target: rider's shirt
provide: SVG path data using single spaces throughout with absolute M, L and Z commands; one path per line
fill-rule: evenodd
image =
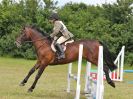
M 54 24 L 53 33 L 49 36 L 53 37 L 57 36 L 60 32 L 62 35 L 63 36 L 68 39 L 68 38 L 72 38 L 73 36 L 73 34 L 72 33 L 68 31 L 67 27 L 64 25 L 62 21 L 55 21 Z

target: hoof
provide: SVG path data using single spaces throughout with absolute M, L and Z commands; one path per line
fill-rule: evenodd
M 108 83 L 113 87 L 114 89 L 115 87 L 115 83 L 112 81 Z
M 19 86 L 25 86 L 25 83 L 20 83 Z
M 34 92 L 33 91 L 33 89 L 28 89 L 28 93 Z

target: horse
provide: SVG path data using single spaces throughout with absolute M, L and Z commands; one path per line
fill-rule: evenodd
M 98 65 L 98 60 L 99 46 L 103 46 L 103 57 L 105 62 L 103 68 L 104 74 L 105 72 L 106 79 L 108 84 L 115 88 L 115 83 L 110 79 L 109 74 L 109 70 L 112 71 L 116 69 L 118 67 L 114 64 L 112 56 L 109 50 L 106 45 L 101 42 L 97 40 L 79 40 L 72 43 L 66 45 L 66 49 L 65 54 L 66 57 L 63 59 L 58 60 L 56 56 L 57 56 L 55 52 L 52 50 L 51 46 L 52 40 L 50 39 L 48 34 L 44 33 L 43 32 L 43 36 L 42 33 L 40 30 L 33 26 L 24 26 L 26 27 L 22 28 L 21 33 L 16 39 L 15 44 L 16 42 L 17 47 L 21 46 L 24 42 L 31 42 L 35 48 L 35 49 L 37 56 L 37 61 L 35 65 L 31 68 L 27 75 L 22 81 L 20 84 L 20 86 L 24 86 L 27 82 L 30 76 L 38 69 L 39 69 L 37 74 L 36 75 L 35 79 L 32 85 L 28 90 L 28 92 L 32 92 L 36 85 L 38 80 L 41 76 L 43 72 L 48 65 L 54 65 L 65 64 L 73 62 L 77 60 L 78 58 L 79 48 L 79 44 L 83 44 L 83 59 L 87 60 L 87 61 L 92 63 L 93 64 Z

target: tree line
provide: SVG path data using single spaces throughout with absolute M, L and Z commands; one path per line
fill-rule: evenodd
M 62 7 L 58 7 L 55 5 L 59 2 L 53 2 L 53 0 L 44 0 L 42 1 L 46 4 L 44 5 L 43 5 L 39 2 L 42 0 L 20 0 L 20 2 L 16 2 L 13 0 L 3 0 L 0 4 L 0 56 L 23 57 L 21 58 L 31 59 L 35 59 L 36 57 L 35 51 L 33 46 L 29 43 L 24 44 L 21 49 L 16 48 L 16 46 L 14 42 L 16 38 L 20 33 L 23 26 L 26 25 L 35 25 L 41 29 L 42 30 L 48 33 L 51 33 L 52 29 L 52 27 L 48 20 L 49 14 L 50 16 L 51 11 L 56 9 L 61 19 L 66 25 L 71 32 L 75 35 L 75 40 L 82 39 L 94 39 L 99 40 L 105 43 L 109 48 L 114 55 L 115 56 L 117 55 L 123 45 L 127 46 L 126 47 L 126 62 L 128 63 L 132 62 L 133 56 L 133 38 L 132 40 L 133 34 L 133 12 L 132 7 L 133 1 L 131 0 L 117 0 L 117 2 L 112 4 L 106 4 L 94 6 L 95 5 L 87 5 L 83 3 L 68 3 Z

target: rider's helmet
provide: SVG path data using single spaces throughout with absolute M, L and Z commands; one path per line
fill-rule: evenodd
M 57 13 L 53 12 L 54 13 L 51 13 L 50 17 L 49 15 L 49 20 L 59 20 L 59 17 Z

